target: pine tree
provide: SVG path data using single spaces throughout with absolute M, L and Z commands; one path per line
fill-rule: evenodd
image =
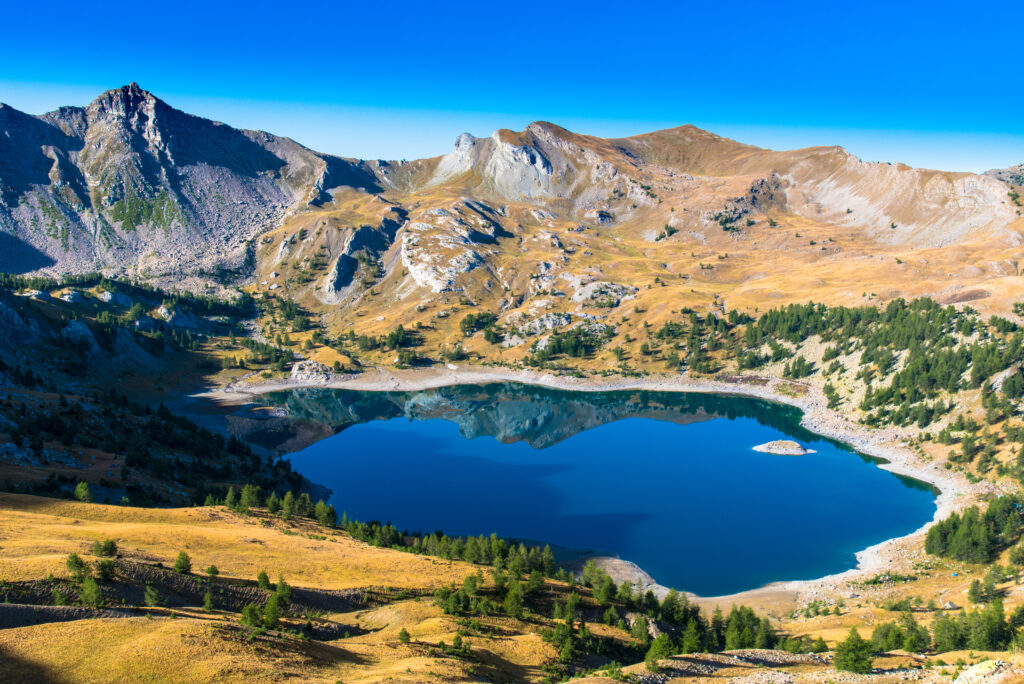
M 411 639 L 409 632 L 404 627 L 399 630 L 398 636 L 398 640 L 403 644 L 408 644 Z
M 985 593 L 981 581 L 976 578 L 970 585 L 967 596 L 970 602 L 976 604 L 983 603 L 985 600 Z
M 106 557 L 113 557 L 117 555 L 117 546 L 115 540 L 107 539 L 102 541 L 98 540 L 94 541 L 93 546 L 93 554 L 97 556 Z
M 645 646 L 650 643 L 649 624 L 647 616 L 641 614 L 635 618 L 631 629 L 631 635 L 640 641 Z
M 174 567 L 174 571 L 180 574 L 190 574 L 192 566 L 190 556 L 184 551 L 180 551 L 177 557 Z
M 851 628 L 848 637 L 836 647 L 835 655 L 833 661 L 836 670 L 850 672 L 858 674 L 869 674 L 872 670 L 872 648 L 871 643 L 863 639 L 855 628 Z
M 233 486 L 229 487 L 229 488 L 225 497 L 224 504 L 228 509 L 234 509 L 237 503 L 237 496 Z
M 899 622 L 900 628 L 903 633 L 903 641 L 902 645 L 903 650 L 910 652 L 921 652 L 927 650 L 931 644 L 931 640 L 928 632 L 926 628 L 918 624 L 914 618 L 912 613 L 908 610 L 901 615 Z
M 283 519 L 288 520 L 296 514 L 296 501 L 295 496 L 290 490 L 283 496 L 281 511 Z
M 280 615 L 280 597 L 276 594 L 268 600 L 264 608 L 263 619 L 263 626 L 267 629 L 274 629 L 278 626 Z
M 104 600 L 102 592 L 96 580 L 90 575 L 86 575 L 83 579 L 79 591 L 79 598 L 83 605 L 98 609 L 103 606 Z
M 113 580 L 115 569 L 114 563 L 108 559 L 103 559 L 96 564 L 97 576 L 98 581 L 107 582 Z
M 236 509 L 239 513 L 248 514 L 252 508 L 259 507 L 262 503 L 262 497 L 260 493 L 260 488 L 250 484 L 246 484 L 242 489 L 238 504 Z
M 267 573 L 262 569 L 258 574 L 257 578 L 257 582 L 258 588 L 267 590 L 271 589 L 271 587 Z
M 244 626 L 254 629 L 260 628 L 262 621 L 262 617 L 257 607 L 253 604 L 247 604 L 243 609 L 240 616 L 240 623 Z
M 81 502 L 89 503 L 93 500 L 88 483 L 81 481 L 76 486 L 74 492 L 74 498 Z
M 202 608 L 206 612 L 211 612 L 213 609 L 213 598 L 211 590 L 207 590 L 204 594 Z
M 68 569 L 71 579 L 76 582 L 81 582 L 87 574 L 87 567 L 77 553 L 71 552 L 66 559 L 66 565 Z
M 675 623 L 679 621 L 681 614 L 678 593 L 675 589 L 670 589 L 663 600 L 660 608 L 660 612 L 662 619 Z
M 724 650 L 736 650 L 744 647 L 741 628 L 738 620 L 730 619 L 728 622 L 725 634 L 725 641 Z
M 328 526 L 333 526 L 336 521 L 336 516 L 332 520 L 328 512 L 328 507 L 325 501 L 321 499 L 315 505 L 313 513 L 314 517 L 320 525 L 327 527 Z
M 292 593 L 291 587 L 284 580 L 283 575 L 279 574 L 277 584 L 275 590 L 275 594 L 282 608 L 286 607 L 290 604 Z
M 754 641 L 754 648 L 761 649 L 773 649 L 776 643 L 776 636 L 768 618 L 761 618 L 757 632 Z
M 717 605 L 713 612 L 711 622 L 710 639 L 709 650 L 714 652 L 719 650 L 724 646 L 725 632 L 725 622 L 723 614 L 720 608 Z
M 698 625 L 696 619 L 690 619 L 683 634 L 680 649 L 682 653 L 695 653 L 701 651 L 701 637 Z
M 308 493 L 302 493 L 296 501 L 295 510 L 295 514 L 300 517 L 309 517 L 312 515 L 314 507 Z
M 505 613 L 513 617 L 517 618 L 521 617 L 524 603 L 522 585 L 517 581 L 511 581 L 509 588 L 504 600 L 503 607 Z
M 270 514 L 276 515 L 281 509 L 281 501 L 276 492 L 272 492 L 266 502 L 267 509 Z
M 163 605 L 164 599 L 158 590 L 151 584 L 147 582 L 145 586 L 144 595 L 144 605 L 151 607 L 155 607 Z
M 541 561 L 542 569 L 546 576 L 552 576 L 555 570 L 555 562 L 553 552 L 549 544 L 545 546 L 541 554 Z
M 674 651 L 671 639 L 667 633 L 661 633 L 653 641 L 645 657 L 645 666 L 648 671 L 656 673 L 660 671 L 660 667 L 657 661 L 670 657 Z

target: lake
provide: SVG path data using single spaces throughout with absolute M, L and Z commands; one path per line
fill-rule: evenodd
M 855 567 L 855 552 L 883 540 L 908 534 L 932 519 L 935 511 L 934 491 L 926 484 L 890 473 L 843 445 L 817 436 L 798 425 L 802 413 L 793 407 L 737 396 L 642 391 L 572 392 L 511 384 L 456 386 L 418 392 L 359 392 L 343 390 L 303 389 L 269 395 L 269 403 L 286 407 L 291 417 L 327 427 L 336 433 L 288 456 L 297 472 L 333 491 L 331 503 L 354 519 L 390 521 L 402 530 L 442 531 L 454 535 L 496 534 L 620 557 L 636 563 L 662 584 L 706 596 L 729 594 L 781 580 L 811 579 Z M 751 447 L 777 439 L 794 439 L 817 453 L 793 457 L 755 452 Z

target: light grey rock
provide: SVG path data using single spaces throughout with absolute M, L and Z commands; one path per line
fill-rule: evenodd
M 11 346 L 15 346 L 32 343 L 38 340 L 40 336 L 38 324 L 33 320 L 27 322 L 14 310 L 4 303 L 0 301 L 0 342 Z
M 133 304 L 133 300 L 126 295 L 120 292 L 103 290 L 103 291 L 98 292 L 97 297 L 102 302 L 125 308 L 130 308 Z

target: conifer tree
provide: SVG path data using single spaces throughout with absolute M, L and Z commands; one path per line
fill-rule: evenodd
M 180 551 L 176 559 L 174 567 L 175 572 L 182 574 L 190 574 L 192 566 L 190 556 L 184 551 Z
M 74 497 L 77 501 L 88 503 L 92 502 L 92 495 L 88 483 L 81 481 L 76 486 L 74 492 Z
M 79 598 L 83 605 L 94 608 L 101 608 L 104 602 L 104 598 L 101 590 L 96 580 L 90 575 L 86 575 L 83 579 L 79 588 Z
M 660 671 L 660 667 L 657 661 L 670 657 L 674 651 L 671 639 L 667 633 L 661 633 L 653 641 L 645 657 L 645 666 L 648 671 L 656 673 Z
M 81 582 L 88 572 L 85 564 L 77 553 L 71 552 L 66 559 L 66 565 L 68 569 L 71 579 L 76 582 Z
M 872 669 L 872 644 L 862 638 L 856 628 L 852 627 L 846 639 L 836 647 L 833 663 L 837 670 L 850 672 L 858 674 L 869 674 Z
M 163 605 L 164 599 L 158 590 L 151 584 L 147 582 L 145 586 L 144 595 L 144 605 L 151 607 L 155 607 Z
M 279 574 L 277 584 L 275 588 L 275 595 L 279 602 L 281 608 L 285 608 L 290 604 L 292 593 L 291 587 L 284 580 L 283 575 Z
M 514 580 L 510 584 L 503 604 L 504 612 L 512 617 L 519 618 L 522 614 L 524 599 L 522 585 L 518 580 Z

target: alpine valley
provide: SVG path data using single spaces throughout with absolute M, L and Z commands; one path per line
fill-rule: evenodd
M 541 122 L 479 138 L 463 133 L 444 156 L 409 161 L 361 160 L 319 153 L 286 138 L 187 115 L 134 83 L 36 117 L 0 103 L 0 597 L 0 682 L 534 681 L 1024 681 L 1024 197 L 1024 166 L 971 174 L 864 161 L 835 146 L 775 152 L 687 126 L 607 140 Z

